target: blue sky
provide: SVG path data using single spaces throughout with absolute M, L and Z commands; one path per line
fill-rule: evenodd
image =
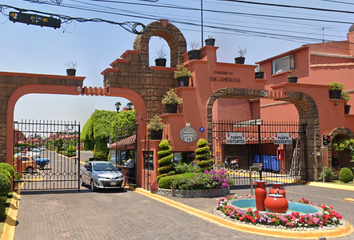
M 334 12 L 316 11 L 241 3 L 234 1 L 204 0 L 204 39 L 211 34 L 216 40 L 218 61 L 233 63 L 239 49 L 247 48 L 246 64 L 252 64 L 256 62 L 298 47 L 304 44 L 321 42 L 324 34 L 325 41 L 334 41 L 345 40 L 349 28 L 352 14 Z M 103 77 L 100 73 L 112 62 L 127 50 L 132 50 L 136 35 L 128 32 L 118 25 L 88 22 L 83 23 L 75 22 L 68 24 L 62 24 L 62 28 L 56 29 L 9 22 L 8 16 L 0 15 L 0 42 L 1 48 L 0 71 L 66 75 L 65 64 L 69 61 L 77 61 L 77 76 L 85 76 L 84 86 L 103 87 Z M 36 0 L 37 3 L 21 0 L 2 0 L 0 4 L 8 5 L 20 8 L 65 15 L 73 17 L 94 18 L 100 18 L 121 23 L 127 21 L 137 21 L 146 25 L 153 21 L 163 18 L 167 18 L 182 31 L 188 43 L 194 41 L 201 42 L 200 19 L 201 0 L 185 0 L 173 1 L 161 0 L 157 2 L 151 2 L 134 0 L 128 1 L 112 1 L 108 4 L 103 1 L 84 0 L 63 0 L 60 6 L 53 4 L 56 0 Z M 16 105 L 14 119 L 19 120 L 23 119 L 79 121 L 83 125 L 95 109 L 115 110 L 114 102 L 120 101 L 124 107 L 129 100 L 115 97 L 101 97 L 29 94 L 20 98 Z M 302 6 L 327 9 L 354 11 L 354 5 L 348 0 L 330 1 L 332 0 L 262 1 L 249 0 L 255 2 Z M 154 59 L 158 50 L 163 46 L 165 50 L 169 50 L 165 40 L 153 36 L 150 42 L 150 64 L 154 64 Z M 265 15 L 317 19 L 321 21 L 309 21 L 284 18 L 276 18 L 246 14 L 261 14 Z M 96 10 L 92 11 L 74 9 L 64 6 L 72 6 Z M 2 13 L 7 14 L 15 9 L 3 8 Z M 320 20 L 335 20 L 343 23 L 324 22 Z M 97 10 L 110 12 L 116 14 L 97 12 Z M 183 10 L 177 8 L 188 8 L 191 10 Z M 130 16 L 116 15 L 125 14 Z M 125 3 L 140 4 L 133 5 Z M 214 11 L 225 11 L 220 13 Z

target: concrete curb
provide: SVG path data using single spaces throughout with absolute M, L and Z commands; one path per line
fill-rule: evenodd
M 337 184 L 332 184 L 320 182 L 308 182 L 310 183 L 306 183 L 305 185 L 310 186 L 326 188 L 342 190 L 350 191 L 354 191 L 354 186 L 344 186 Z
M 3 240 L 10 240 L 14 239 L 15 230 L 20 202 L 20 196 L 19 192 L 13 192 L 13 196 L 10 205 L 5 222 L 2 234 L 0 239 Z
M 343 237 L 353 233 L 353 228 L 348 221 L 342 219 L 347 222 L 345 227 L 339 227 L 335 229 L 319 231 L 294 231 L 279 229 L 265 228 L 261 228 L 249 225 L 232 222 L 222 218 L 216 215 L 210 214 L 200 210 L 158 195 L 150 193 L 151 192 L 138 188 L 137 187 L 135 191 L 139 193 L 163 203 L 191 214 L 198 217 L 228 228 L 235 230 L 258 235 L 263 235 L 277 237 L 281 238 L 308 239 L 312 239 L 317 238 L 321 236 L 325 236 L 328 238 L 334 238 Z

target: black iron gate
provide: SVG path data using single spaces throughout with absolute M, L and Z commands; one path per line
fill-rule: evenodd
M 51 121 L 22 121 L 20 122 L 14 121 L 14 141 L 13 164 L 15 171 L 19 173 L 20 179 L 14 179 L 14 186 L 21 186 L 21 190 L 43 190 L 66 189 L 76 189 L 80 192 L 80 185 L 79 181 L 80 171 L 80 124 L 75 122 L 67 122 L 63 121 L 59 122 Z
M 221 158 L 221 152 L 225 161 L 225 168 L 229 170 L 229 176 L 233 186 L 250 186 L 252 179 L 266 180 L 267 183 L 280 182 L 287 184 L 293 184 L 306 182 L 308 178 L 306 133 L 309 127 L 307 124 L 300 124 L 296 122 L 263 122 L 261 119 L 241 122 L 227 121 L 217 121 L 213 122 L 213 146 L 216 146 L 216 156 Z M 259 164 L 262 166 L 261 171 L 256 170 Z

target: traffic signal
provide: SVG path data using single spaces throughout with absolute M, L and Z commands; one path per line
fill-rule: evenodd
M 30 14 L 19 12 L 10 12 L 9 15 L 9 20 L 14 22 L 18 22 L 34 25 L 38 25 L 42 27 L 44 26 L 48 27 L 52 27 L 55 28 L 53 29 L 60 28 L 61 24 L 61 21 L 62 20 L 51 17 L 43 16 L 36 14 Z
M 330 135 L 322 135 L 322 140 L 323 146 L 326 146 L 330 144 Z
M 110 135 L 106 137 L 106 142 L 110 144 L 112 143 L 111 140 L 111 136 Z

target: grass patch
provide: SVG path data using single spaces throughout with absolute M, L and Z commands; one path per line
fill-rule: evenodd
M 5 210 L 5 215 L 4 220 L 3 218 L 0 222 L 0 237 L 3 231 L 4 226 L 6 219 L 8 211 L 10 207 L 11 202 L 13 195 L 12 191 L 11 193 L 8 194 L 7 203 L 6 201 Z
M 354 182 L 353 181 L 346 183 L 343 182 L 339 180 L 333 180 L 333 181 L 329 183 L 334 184 L 348 186 L 354 186 Z

